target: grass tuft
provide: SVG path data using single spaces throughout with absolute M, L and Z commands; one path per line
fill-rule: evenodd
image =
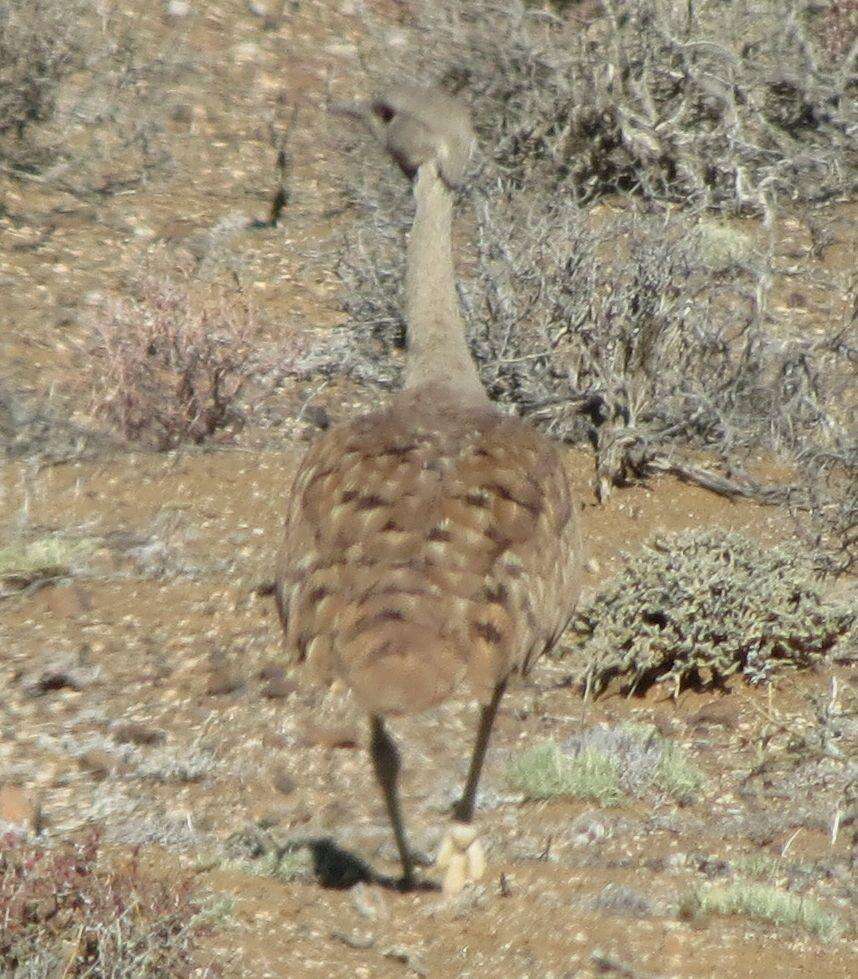
M 767 880 L 772 881 L 776 879 L 783 866 L 783 860 L 773 857 L 766 853 L 758 853 L 747 856 L 738 857 L 731 861 L 734 870 L 739 874 L 760 880 Z
M 655 784 L 674 799 L 681 802 L 686 802 L 696 798 L 705 785 L 705 776 L 688 757 L 682 748 L 670 742 L 664 741 L 662 755 L 655 774 Z
M 619 780 L 619 765 L 616 760 L 595 749 L 586 750 L 573 757 L 564 754 L 555 742 L 547 742 L 528 751 L 510 764 L 506 775 L 512 787 L 522 792 L 529 799 L 545 799 L 560 796 L 569 796 L 584 799 L 592 799 L 606 805 L 616 805 L 623 796 Z
M 699 887 L 684 899 L 680 907 L 680 914 L 691 915 L 698 913 L 732 916 L 746 916 L 784 927 L 799 927 L 821 938 L 836 936 L 842 931 L 842 923 L 811 899 L 796 895 L 767 884 L 742 882 L 727 885 Z
M 549 741 L 530 749 L 509 764 L 506 777 L 512 786 L 531 800 L 565 796 L 595 800 L 605 805 L 615 805 L 625 796 L 640 796 L 653 787 L 683 804 L 693 801 L 705 785 L 705 777 L 680 747 L 660 737 L 652 724 L 625 724 L 616 726 L 596 726 L 559 744 Z
M 6 584 L 21 588 L 39 580 L 69 576 L 80 563 L 91 554 L 95 547 L 95 542 L 85 539 L 73 539 L 59 535 L 54 535 L 28 542 L 18 542 L 0 548 L 0 578 Z

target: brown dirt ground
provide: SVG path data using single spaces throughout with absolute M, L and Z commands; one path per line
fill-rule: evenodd
M 285 494 L 307 432 L 297 413 L 316 388 L 299 385 L 282 393 L 282 425 L 276 432 L 248 429 L 235 445 L 166 455 L 119 452 L 42 468 L 23 460 L 3 467 L 1 535 L 69 531 L 96 542 L 80 577 L 0 604 L 0 771 L 40 800 L 46 832 L 60 836 L 96 822 L 118 848 L 141 842 L 150 867 L 166 876 L 191 868 L 204 888 L 235 898 L 234 914 L 200 951 L 200 963 L 218 962 L 226 976 L 590 976 L 852 976 L 858 973 L 858 951 L 848 937 L 825 940 L 744 918 L 681 920 L 676 903 L 698 882 L 729 877 L 729 861 L 763 852 L 808 875 L 804 891 L 848 923 L 850 825 L 830 843 L 830 823 L 840 803 L 837 779 L 802 785 L 802 765 L 789 750 L 791 738 L 814 727 L 813 697 L 826 696 L 834 675 L 842 692 L 856 689 L 847 668 L 786 678 L 767 690 L 732 683 L 727 692 L 604 698 L 586 707 L 569 685 L 570 659 L 547 660 L 503 703 L 486 772 L 481 820 L 489 847 L 490 873 L 486 887 L 447 907 L 434 892 L 402 895 L 378 887 L 327 890 L 305 874 L 288 883 L 206 861 L 233 833 L 261 823 L 283 838 L 328 836 L 382 870 L 395 871 L 394 851 L 362 746 L 364 731 L 348 699 L 300 687 L 286 698 L 267 697 L 260 671 L 281 653 L 272 603 L 253 589 L 270 578 Z M 162 17 L 160 6 L 132 0 L 127 6 L 142 52 L 173 50 L 194 66 L 165 87 L 165 140 L 173 159 L 169 170 L 120 194 L 87 201 L 36 182 L 1 181 L 7 210 L 32 220 L 2 225 L 3 380 L 84 422 L 87 411 L 73 393 L 86 317 L 109 294 L 122 295 L 129 277 L 154 250 L 196 255 L 198 238 L 228 214 L 263 217 L 274 173 L 266 119 L 283 119 L 296 99 L 302 106 L 293 136 L 292 200 L 281 228 L 238 231 L 225 245 L 261 311 L 269 339 L 306 326 L 327 329 L 342 321 L 330 259 L 351 222 L 342 204 L 335 142 L 318 107 L 326 88 L 349 93 L 362 74 L 357 58 L 366 7 L 398 30 L 399 4 L 305 3 L 269 32 L 241 1 L 212 3 L 179 20 Z M 561 739 L 595 723 L 649 721 L 686 748 L 708 779 L 703 797 L 687 807 L 663 799 L 625 803 L 614 810 L 572 800 L 524 804 L 507 794 L 503 759 L 543 736 Z M 718 526 L 742 531 L 767 543 L 790 538 L 794 528 L 786 513 L 722 498 L 668 478 L 618 492 L 601 508 L 592 503 L 592 457 L 574 450 L 569 457 L 594 565 L 586 585 L 590 591 L 655 531 Z M 414 841 L 431 850 L 445 821 L 443 807 L 463 777 L 476 710 L 451 703 L 433 714 L 396 724 L 405 756 L 404 799 Z M 832 312 L 809 267 L 799 290 L 787 274 L 776 292 L 812 330 Z M 27 679 L 58 660 L 83 673 L 82 687 L 27 697 Z M 645 896 L 652 908 L 644 917 L 614 914 L 593 905 L 607 884 L 622 884 Z M 337 420 L 376 399 L 375 394 L 338 381 L 318 398 Z M 130 719 L 167 734 L 163 746 L 125 749 L 111 738 L 112 724 Z M 834 243 L 823 258 L 835 270 L 849 260 L 848 209 L 831 213 Z M 93 749 L 112 751 L 118 768 L 104 779 L 81 758 Z M 785 257 L 808 231 L 792 216 L 778 232 Z M 104 177 L 133 165 L 117 150 L 104 165 Z M 233 691 L 212 693 L 212 675 L 232 678 Z M 292 791 L 274 788 L 286 775 Z

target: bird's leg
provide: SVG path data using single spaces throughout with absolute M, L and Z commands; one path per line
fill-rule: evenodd
M 388 733 L 380 716 L 372 715 L 370 719 L 371 729 L 371 743 L 370 748 L 376 777 L 381 788 L 401 859 L 403 874 L 400 883 L 403 889 L 409 888 L 414 882 L 414 858 L 407 844 L 398 793 L 397 782 L 400 766 L 400 757 L 398 749 Z
M 453 809 L 454 820 L 464 823 L 470 823 L 473 818 L 477 788 L 491 733 L 492 728 L 499 704 L 506 687 L 506 680 L 496 686 L 491 701 L 481 709 L 481 715 L 467 779 L 463 794 Z
M 480 720 L 466 784 L 462 796 L 453 808 L 454 824 L 444 838 L 437 859 L 438 866 L 445 871 L 443 890 L 446 896 L 454 896 L 468 883 L 477 881 L 485 872 L 485 859 L 482 846 L 472 825 L 477 789 L 480 776 L 497 710 L 506 687 L 506 680 L 496 686 L 491 701 L 482 707 Z

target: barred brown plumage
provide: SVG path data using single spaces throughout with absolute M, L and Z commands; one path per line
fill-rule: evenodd
M 285 537 L 279 560 L 276 596 L 289 652 L 323 681 L 342 680 L 371 715 L 373 758 L 402 857 L 404 887 L 413 881 L 413 859 L 406 844 L 397 794 L 398 753 L 385 728 L 383 717 L 426 710 L 464 689 L 482 704 L 482 718 L 465 792 L 454 813 L 457 823 L 471 823 L 478 778 L 496 709 L 511 672 L 523 672 L 556 641 L 571 616 L 577 599 L 582 549 L 577 521 L 559 448 L 533 428 L 498 411 L 487 399 L 470 356 L 457 304 L 451 249 L 452 184 L 462 180 L 474 137 L 461 105 L 438 93 L 409 88 L 350 108 L 349 113 L 363 118 L 408 175 L 415 175 L 417 210 L 409 244 L 406 288 L 409 353 L 404 387 L 387 408 L 350 421 L 324 434 L 309 450 L 295 478 L 287 508 Z M 483 869 L 482 854 L 472 832 L 450 834 L 438 862 L 446 863 L 445 891 L 453 893 Z

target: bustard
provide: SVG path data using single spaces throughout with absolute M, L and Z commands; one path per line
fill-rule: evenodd
M 399 753 L 385 725 L 385 717 L 425 711 L 462 691 L 479 701 L 481 714 L 467 780 L 438 857 L 447 895 L 483 874 L 485 860 L 472 824 L 478 782 L 495 715 L 511 673 L 522 672 L 555 643 L 572 614 L 579 589 L 581 550 L 578 523 L 558 447 L 533 428 L 498 411 L 488 400 L 469 352 L 456 295 L 451 246 L 453 192 L 463 182 L 476 138 L 467 111 L 457 100 L 430 89 L 404 87 L 343 110 L 362 120 L 413 183 L 416 210 L 407 251 L 406 294 L 408 345 L 404 386 L 387 407 L 330 429 L 309 449 L 295 477 L 287 507 L 285 537 L 279 559 L 276 594 L 288 650 L 322 681 L 342 680 L 369 714 L 372 760 L 401 856 L 403 890 L 415 883 L 415 859 L 407 843 L 398 793 Z

